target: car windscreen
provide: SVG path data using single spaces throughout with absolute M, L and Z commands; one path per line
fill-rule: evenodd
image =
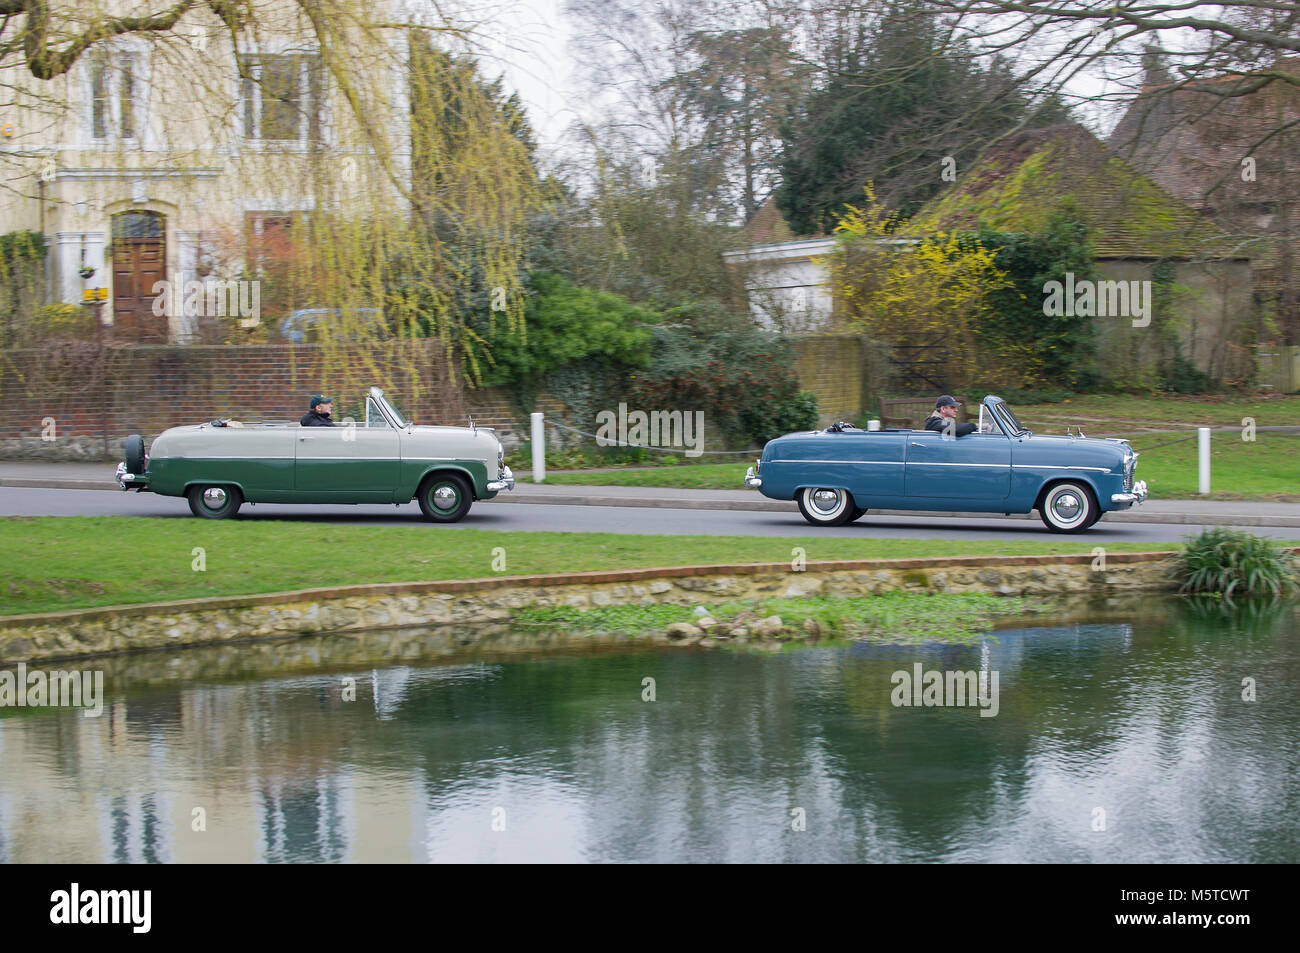
M 1021 425 L 1009 406 L 1005 402 L 1001 402 L 998 406 L 1005 419 L 1011 426 L 1013 434 L 1018 434 L 1026 432 L 1026 428 Z
M 387 397 L 383 395 L 375 395 L 376 399 L 381 403 L 390 417 L 397 423 L 398 427 L 404 427 L 408 426 L 408 422 Z

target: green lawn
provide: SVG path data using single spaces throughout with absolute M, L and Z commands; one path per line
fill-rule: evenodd
M 1211 440 L 1211 499 L 1256 499 L 1300 502 L 1300 436 L 1275 433 L 1257 433 L 1255 442 L 1246 442 L 1234 434 L 1214 433 Z M 1198 441 L 1194 438 L 1147 451 L 1143 447 L 1152 447 L 1176 439 L 1174 435 L 1148 434 L 1132 438 L 1132 445 L 1140 455 L 1137 467 L 1137 478 L 1147 480 L 1153 499 L 1203 498 L 1198 495 Z
M 1080 395 L 1062 402 L 1031 405 L 1011 404 L 1019 419 L 1029 428 L 1043 432 L 1063 432 L 1063 424 L 1080 422 L 1078 418 L 1094 418 L 1102 422 L 1133 421 L 1194 426 L 1240 426 L 1243 417 L 1254 417 L 1257 426 L 1284 425 L 1300 425 L 1300 395 L 1244 398 L 1170 395 L 1154 398 L 1125 395 Z M 1108 429 L 1123 430 L 1118 425 L 1102 423 Z M 1091 429 L 1084 420 L 1085 433 Z
M 738 458 L 742 463 L 700 464 L 688 464 L 596 472 L 580 471 L 547 474 L 545 483 L 560 485 L 671 487 L 687 489 L 715 489 L 744 490 L 743 478 L 745 471 L 761 454 L 757 452 L 751 457 Z M 516 478 L 528 482 L 531 478 L 527 470 L 516 474 Z
M 1090 552 L 1095 541 L 1048 536 L 1034 541 L 977 541 L 840 538 L 687 537 L 452 530 L 424 524 L 384 527 L 234 521 L 166 520 L 123 517 L 0 518 L 0 615 L 174 599 L 260 593 L 327 586 L 493 576 L 494 548 L 504 548 L 507 575 L 678 565 L 788 561 L 795 546 L 804 548 L 807 559 L 897 558 L 989 554 L 1048 554 Z M 1110 552 L 1150 550 L 1151 544 L 1109 544 Z M 192 569 L 195 548 L 202 548 L 205 571 Z
M 1255 442 L 1245 442 L 1236 434 L 1216 433 L 1211 438 L 1211 486 L 1213 499 L 1264 499 L 1300 501 L 1300 436 L 1267 432 L 1257 433 Z M 743 489 L 742 475 L 753 460 L 744 457 L 740 463 L 688 465 L 602 472 L 549 473 L 545 482 L 564 485 L 675 487 L 699 489 Z M 1130 440 L 1140 455 L 1137 478 L 1147 480 L 1153 499 L 1198 498 L 1197 442 L 1194 438 L 1162 447 L 1182 434 L 1139 434 Z

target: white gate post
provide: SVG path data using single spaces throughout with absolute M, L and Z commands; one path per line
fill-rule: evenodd
M 535 412 L 530 415 L 531 419 L 531 444 L 533 479 L 535 483 L 543 483 L 545 476 L 545 457 L 543 413 Z
M 1198 431 L 1199 467 L 1199 495 L 1209 495 L 1211 482 L 1210 472 L 1210 450 L 1211 430 L 1207 427 L 1200 427 Z

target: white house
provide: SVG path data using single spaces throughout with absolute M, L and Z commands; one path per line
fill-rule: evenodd
M 744 249 L 724 253 L 724 260 L 741 274 L 751 314 L 764 327 L 789 333 L 801 333 L 828 330 L 832 320 L 833 304 L 827 257 L 834 248 L 834 240 L 830 238 L 814 238 L 756 245 Z

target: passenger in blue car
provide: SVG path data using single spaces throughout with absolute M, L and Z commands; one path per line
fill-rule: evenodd
M 976 431 L 978 425 L 971 423 L 960 423 L 956 421 L 957 412 L 960 404 L 955 398 L 949 395 L 941 395 L 936 402 L 935 409 L 924 422 L 924 429 L 958 437 L 966 436 Z

